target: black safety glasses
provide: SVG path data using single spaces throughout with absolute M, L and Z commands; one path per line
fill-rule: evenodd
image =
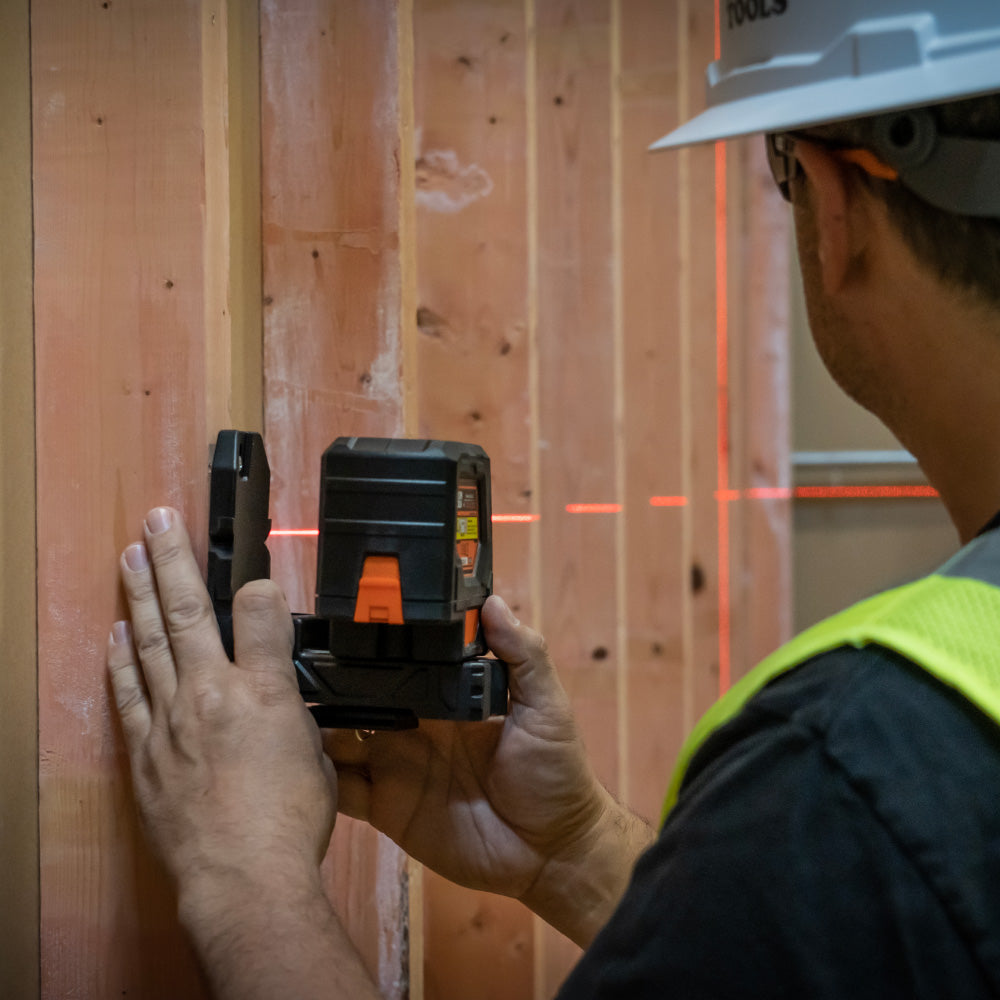
M 879 160 L 870 150 L 859 148 L 846 148 L 834 146 L 810 136 L 798 135 L 792 132 L 780 133 L 770 133 L 765 136 L 768 163 L 775 182 L 782 196 L 786 201 L 791 202 L 790 185 L 801 174 L 801 167 L 795 152 L 798 142 L 805 141 L 821 146 L 841 161 L 855 165 L 871 176 L 887 180 L 898 180 L 898 171 Z

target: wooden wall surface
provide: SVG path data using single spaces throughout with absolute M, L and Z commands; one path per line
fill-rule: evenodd
M 787 628 L 787 503 L 766 491 L 785 484 L 784 217 L 754 143 L 650 155 L 647 144 L 698 108 L 716 31 L 712 5 L 701 0 L 348 0 L 95 0 L 30 2 L 38 542 L 38 887 L 41 996 L 200 996 L 203 990 L 173 915 L 174 898 L 140 842 L 103 674 L 104 634 L 119 608 L 115 559 L 153 503 L 180 505 L 197 535 L 206 515 L 208 448 L 221 424 L 264 429 L 273 472 L 272 517 L 277 528 L 315 528 L 320 454 L 338 434 L 403 434 L 479 441 L 493 458 L 496 586 L 521 617 L 546 633 L 602 780 L 646 815 L 655 816 L 674 754 L 693 721 L 724 685 L 780 641 Z M 327 864 L 329 890 L 386 997 L 503 998 L 552 995 L 577 952 L 515 903 L 459 890 L 412 865 L 372 831 L 340 820 Z M 297 610 L 311 609 L 316 542 L 282 537 L 272 542 L 274 573 Z M 9 368 L 5 325 L 3 455 L 17 438 L 8 414 L 8 379 L 30 389 L 25 367 Z M 6 493 L 0 513 L 4 545 L 33 518 Z M 35 753 L 29 718 L 17 745 Z M 16 602 L 4 589 L 4 627 Z M 33 809 L 31 781 L 16 794 Z
M 254 256 L 236 204 L 230 204 L 229 129 L 242 134 L 228 107 L 228 77 L 241 58 L 230 50 L 229 11 L 192 0 L 73 3 L 39 0 L 31 5 L 33 144 L 35 338 L 38 530 L 39 777 L 41 992 L 44 997 L 202 996 L 194 961 L 175 921 L 175 900 L 140 838 L 128 789 L 127 766 L 110 703 L 103 662 L 108 626 L 122 611 L 117 581 L 117 555 L 127 542 L 141 535 L 142 515 L 157 502 L 183 508 L 200 554 L 204 558 L 209 449 L 220 423 L 251 422 L 258 408 L 232 377 L 233 367 L 253 369 L 252 331 L 231 328 L 230 302 L 233 238 Z M 233 24 L 256 40 L 254 8 L 233 4 Z M 258 160 L 243 164 L 252 176 Z M 235 189 L 247 193 L 245 175 Z M 252 317 L 254 302 L 239 312 Z

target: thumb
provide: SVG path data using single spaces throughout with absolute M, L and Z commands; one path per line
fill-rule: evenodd
M 550 714 L 571 716 L 569 701 L 559 681 L 544 639 L 539 633 L 521 624 L 502 598 L 492 594 L 486 601 L 480 614 L 486 641 L 491 650 L 508 665 L 508 680 L 512 701 Z
M 236 664 L 240 667 L 259 670 L 276 670 L 291 672 L 291 658 L 293 642 L 293 626 L 290 612 L 282 591 L 272 580 L 254 580 L 244 585 L 236 594 L 233 603 L 234 651 Z

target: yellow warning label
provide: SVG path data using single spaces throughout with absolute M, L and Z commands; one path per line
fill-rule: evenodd
M 457 520 L 457 528 L 456 541 L 473 541 L 478 540 L 478 516 L 475 515 L 471 516 L 459 516 Z

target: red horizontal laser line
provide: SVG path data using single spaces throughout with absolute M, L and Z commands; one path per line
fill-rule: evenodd
M 772 487 L 765 487 L 761 488 L 752 488 L 743 492 L 746 499 L 790 499 L 793 495 L 793 490 L 790 488 Z
M 532 523 L 541 519 L 539 514 L 493 514 L 491 518 L 492 523 Z M 269 536 L 273 538 L 284 537 L 318 537 L 319 531 L 315 529 L 272 529 Z
M 924 485 L 904 486 L 825 486 L 786 488 L 779 487 L 753 488 L 742 491 L 732 490 L 715 492 L 716 500 L 731 502 L 743 499 L 757 500 L 770 499 L 883 499 L 934 498 L 940 495 L 933 487 Z
M 687 497 L 681 496 L 652 496 L 649 502 L 651 506 L 660 507 L 682 507 L 687 505 L 688 501 Z
M 715 499 L 725 502 L 732 502 L 744 499 L 754 500 L 777 499 L 898 499 L 939 497 L 938 490 L 926 485 L 873 485 L 869 486 L 839 486 L 763 487 L 744 490 L 719 490 L 715 492 Z M 623 513 L 623 505 L 614 503 L 577 503 L 566 505 L 565 510 L 573 514 L 602 513 Z M 495 514 L 491 516 L 492 523 L 517 524 L 533 523 L 540 520 L 540 514 Z M 687 506 L 689 499 L 683 496 L 654 496 L 649 499 L 650 506 L 679 508 Z M 295 537 L 318 537 L 318 529 L 275 529 L 270 532 L 270 538 Z
M 797 487 L 794 491 L 795 498 L 810 499 L 829 499 L 852 498 L 875 499 L 923 498 L 938 497 L 939 493 L 932 486 L 854 486 L 832 487 Z

